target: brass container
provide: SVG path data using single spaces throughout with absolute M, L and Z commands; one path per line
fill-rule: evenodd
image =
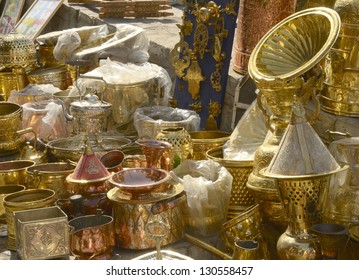
M 244 211 L 222 225 L 220 236 L 225 246 L 226 250 L 229 254 L 233 254 L 236 250 L 235 244 L 237 240 L 256 240 L 259 244 L 259 255 L 265 259 L 269 259 L 269 254 L 263 230 L 263 226 L 258 203 L 249 207 Z
M 320 101 L 322 105 L 322 109 L 327 112 L 337 115 L 355 117 L 359 117 L 359 64 L 358 60 L 359 46 L 358 42 L 359 34 L 359 21 L 357 17 L 359 10 L 359 1 L 355 0 L 338 0 L 335 5 L 334 9 L 338 12 L 342 22 L 339 36 L 335 44 L 328 54 L 325 60 L 324 65 L 325 72 L 323 88 L 321 92 Z
M 253 161 L 249 160 L 231 160 L 223 159 L 223 154 L 222 147 L 215 147 L 207 151 L 207 158 L 212 160 L 222 165 L 229 171 L 233 178 L 232 187 L 229 205 L 228 209 L 227 218 L 230 219 L 235 218 L 239 214 L 246 210 L 247 208 L 255 203 L 253 196 L 250 193 L 246 185 L 248 177 L 253 169 Z
M 35 163 L 34 161 L 24 160 L 16 160 L 12 161 L 0 162 L 0 185 L 18 184 L 22 185 L 26 185 L 26 169 L 36 164 Z
M 100 160 L 101 162 L 106 168 L 109 172 L 113 172 L 114 173 L 118 172 L 122 170 L 122 165 L 125 159 L 125 155 L 122 151 L 118 150 L 112 150 L 114 151 L 110 151 L 101 156 Z
M 18 211 L 34 209 L 48 207 L 53 205 L 55 201 L 55 192 L 52 190 L 24 190 L 19 192 L 8 195 L 4 198 L 4 205 L 6 213 L 6 217 L 8 228 L 8 237 L 7 241 L 6 246 L 9 250 L 16 251 L 16 232 L 14 214 L 15 211 Z
M 166 192 L 160 193 L 152 193 L 145 199 L 131 199 L 131 196 L 122 192 L 117 188 L 112 188 L 107 194 L 108 198 L 113 202 L 113 215 L 115 222 L 115 231 L 119 247 L 126 249 L 147 249 L 156 247 L 156 241 L 148 231 L 147 225 L 154 221 L 158 221 L 162 222 L 168 226 L 168 230 L 162 239 L 161 245 L 164 246 L 178 241 L 183 238 L 185 232 L 183 210 L 186 205 L 186 197 L 182 185 L 176 184 Z
M 5 102 L 0 102 L 0 143 L 3 142 L 7 142 L 12 141 L 17 138 L 17 136 L 16 132 L 22 129 L 22 113 L 23 111 L 21 106 L 17 104 L 13 103 Z
M 193 146 L 193 155 L 192 159 L 197 160 L 203 160 L 207 158 L 206 156 L 206 152 L 210 149 L 216 147 L 222 147 L 229 138 L 230 137 L 230 133 L 222 131 L 199 131 L 195 132 L 190 132 L 190 134 Z
M 71 220 L 68 223 L 71 229 L 70 234 L 70 249 L 76 260 L 104 260 L 111 259 L 112 255 L 112 250 L 115 245 L 115 239 L 114 220 L 111 216 L 98 214 L 96 215 L 87 215 L 78 217 Z
M 340 24 L 339 15 L 331 9 L 324 7 L 318 7 L 304 10 L 296 13 L 283 20 L 269 30 L 256 46 L 251 55 L 248 68 L 249 74 L 254 80 L 259 91 L 257 99 L 258 104 L 267 117 L 267 127 L 273 132 L 256 151 L 254 161 L 253 171 L 248 178 L 247 185 L 252 194 L 260 205 L 263 221 L 279 227 L 285 227 L 288 220 L 280 200 L 278 192 L 273 179 L 264 176 L 259 173 L 261 169 L 268 166 L 276 151 L 290 120 L 294 95 L 299 103 L 305 105 L 311 96 L 317 110 L 316 117 L 319 113 L 319 105 L 314 94 L 320 87 L 321 80 L 317 74 L 321 72 L 321 62 L 335 42 L 339 34 Z M 264 104 L 268 104 L 268 110 Z M 303 52 L 298 51 L 300 48 Z
M 62 90 L 66 89 L 71 85 L 71 81 L 68 79 L 67 74 L 67 70 L 65 66 L 54 66 L 56 67 L 46 68 L 42 68 L 36 69 L 28 73 L 28 78 L 30 83 L 33 84 L 51 84 L 56 87 Z
M 5 209 L 3 203 L 4 197 L 7 195 L 18 192 L 20 191 L 25 190 L 25 186 L 21 185 L 11 184 L 13 185 L 0 185 L 0 236 L 7 236 L 7 229 L 6 216 Z
M 253 1 L 249 0 L 240 0 L 237 25 L 237 31 L 234 43 L 233 66 L 233 70 L 243 74 L 247 72 L 247 69 L 250 55 L 256 45 L 269 29 L 283 19 L 289 16 L 295 12 L 296 0 L 270 0 L 266 1 L 260 0 Z M 258 20 L 259 17 L 262 20 Z
M 190 134 L 185 128 L 181 127 L 175 127 L 163 129 L 156 135 L 156 139 L 162 141 L 169 142 L 172 146 L 173 164 L 173 168 L 177 167 L 181 161 L 192 158 L 193 150 L 193 146 Z
M 141 147 L 141 153 L 145 156 L 145 160 L 144 165 L 148 168 L 160 168 L 169 171 L 173 169 L 173 153 L 172 144 L 166 141 L 154 140 L 144 139 L 140 139 L 135 142 Z M 139 155 L 137 159 L 139 165 L 143 164 Z M 130 157 L 126 157 L 126 161 L 129 162 Z
M 56 60 L 53 54 L 54 48 L 55 48 L 54 46 L 40 45 L 38 48 L 39 55 L 40 61 L 40 65 L 41 63 L 42 67 L 53 67 L 63 65 L 58 61 Z
M 63 258 L 67 257 L 69 253 L 69 238 L 68 219 L 65 213 L 57 206 L 19 211 L 14 211 L 14 216 L 16 231 L 16 246 L 19 257 L 23 260 L 38 260 Z
M 14 68 L 25 68 L 35 64 L 37 60 L 37 56 L 36 49 L 35 45 L 33 41 L 27 37 L 21 34 L 15 33 L 11 33 L 2 37 L 0 43 L 0 64 L 5 67 Z
M 19 90 L 22 83 L 17 79 L 20 77 L 11 71 L 1 71 L 0 74 L 0 101 L 7 101 L 9 97 L 12 90 Z
M 335 2 L 338 0 L 303 0 L 305 1 L 301 1 L 301 5 L 298 5 L 297 10 L 302 10 L 315 7 L 323 7 L 334 8 Z
M 162 99 L 164 98 L 164 87 L 159 86 L 159 81 L 155 78 L 151 78 L 144 81 L 134 83 L 126 84 L 108 84 L 108 85 L 105 91 L 103 100 L 112 104 L 112 118 L 116 124 L 121 125 L 125 125 L 133 120 L 133 115 L 136 109 L 143 106 L 143 104 L 147 104 L 156 105 L 163 103 Z
M 74 171 L 76 164 L 68 162 L 59 162 L 55 163 L 51 163 L 37 164 L 26 169 L 26 174 L 27 189 L 50 189 L 55 191 L 55 195 L 56 199 L 63 199 L 68 197 L 68 194 L 66 190 L 66 177 Z

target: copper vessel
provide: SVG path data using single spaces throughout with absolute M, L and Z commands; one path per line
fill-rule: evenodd
M 114 222 L 112 216 L 98 214 L 96 215 L 87 215 L 78 217 L 71 220 L 68 223 L 71 229 L 70 234 L 70 252 L 74 255 L 76 260 L 102 260 L 111 259 L 112 255 L 112 250 L 115 245 L 115 239 Z
M 15 211 L 28 210 L 32 209 L 48 207 L 53 205 L 55 201 L 55 192 L 52 190 L 25 190 L 8 195 L 4 199 L 4 205 L 6 212 L 6 217 L 8 228 L 8 237 L 6 245 L 7 249 L 15 251 L 16 249 L 16 232 L 14 214 Z
M 144 139 L 140 139 L 135 142 L 141 147 L 141 149 L 143 154 L 146 160 L 145 164 L 147 168 L 160 168 L 169 171 L 173 169 L 173 151 L 172 144 L 166 141 L 156 140 Z
M 260 0 L 253 1 L 249 0 L 240 0 L 237 25 L 237 31 L 234 43 L 233 66 L 233 70 L 242 74 L 246 74 L 250 55 L 256 45 L 269 29 L 282 20 L 295 12 L 296 0 L 270 0 L 266 1 Z M 262 20 L 258 20 L 259 17 Z
M 66 258 L 69 253 L 69 238 L 68 219 L 65 213 L 61 209 L 56 206 L 50 207 L 36 209 L 17 211 L 14 212 L 15 225 L 16 229 L 16 242 L 17 252 L 21 259 L 25 260 Z
M 132 196 L 123 192 L 118 188 L 112 188 L 107 194 L 108 198 L 113 202 L 113 215 L 115 222 L 115 231 L 119 247 L 126 249 L 147 249 L 156 247 L 156 240 L 153 239 L 151 234 L 147 231 L 147 224 L 154 221 L 160 221 L 167 225 L 169 229 L 163 237 L 162 242 L 163 246 L 173 243 L 183 238 L 184 234 L 184 223 L 183 210 L 186 205 L 186 197 L 182 185 L 178 184 L 172 187 L 165 192 L 151 193 L 143 199 L 132 199 Z
M 122 151 L 118 150 L 112 150 L 114 151 L 110 151 L 101 156 L 100 160 L 110 173 L 111 172 L 115 173 L 122 170 L 122 163 L 123 163 L 125 159 L 125 155 Z

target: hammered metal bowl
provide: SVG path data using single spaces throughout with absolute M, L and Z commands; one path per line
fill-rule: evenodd
M 196 160 L 201 160 L 206 159 L 206 152 L 210 149 L 212 148 L 221 146 L 222 147 L 225 142 L 229 139 L 230 135 L 230 133 L 222 131 L 198 131 L 196 132 L 190 132 L 191 140 L 192 138 L 193 154 L 193 159 Z

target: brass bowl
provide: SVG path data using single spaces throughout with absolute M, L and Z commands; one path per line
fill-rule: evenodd
M 171 178 L 170 173 L 166 171 L 161 169 L 151 168 L 132 168 L 120 171 L 115 174 L 108 180 L 108 184 L 113 187 L 117 187 L 123 192 L 130 194 L 134 197 L 139 197 L 142 195 L 146 195 L 152 192 L 156 193 L 165 191 L 170 188 L 171 184 L 170 182 Z
M 210 149 L 216 147 L 223 146 L 224 143 L 229 139 L 230 135 L 230 133 L 222 131 L 199 131 L 195 132 L 190 132 L 191 140 L 192 138 L 193 152 L 193 159 L 196 160 L 201 160 L 206 159 L 206 152 Z
M 58 139 L 51 141 L 46 144 L 48 156 L 51 161 L 65 161 L 70 160 L 74 162 L 78 162 L 82 155 L 85 148 L 84 140 L 80 137 L 70 137 L 66 138 Z M 98 140 L 93 138 L 89 140 L 89 143 L 95 153 L 99 157 L 108 152 L 117 149 L 121 149 L 131 143 L 130 139 L 124 137 L 106 136 L 101 136 Z
M 37 164 L 26 169 L 27 176 L 26 180 L 28 189 L 50 189 L 55 191 L 57 200 L 68 197 L 66 190 L 66 177 L 74 171 L 76 164 L 68 162 L 56 162 L 52 163 Z
M 0 102 L 0 142 L 6 142 L 14 140 L 16 137 L 16 133 L 17 131 L 22 129 L 22 122 L 21 118 L 22 116 L 23 110 L 21 106 L 17 104 L 8 102 Z
M 12 160 L 14 161 L 9 161 L 1 162 L 0 165 L 0 185 L 16 184 L 25 185 L 26 185 L 26 169 L 36 164 L 35 163 L 34 161 L 26 160 Z
M 6 246 L 10 250 L 16 251 L 16 238 L 15 225 L 14 212 L 24 210 L 34 209 L 46 207 L 53 205 L 56 199 L 55 196 L 55 192 L 52 190 L 25 190 L 8 195 L 4 199 L 4 205 L 5 209 L 8 228 L 8 238 Z
M 122 162 L 123 164 L 125 158 L 125 154 L 122 151 L 118 150 L 114 150 L 106 153 L 99 159 L 109 172 L 115 172 L 115 173 L 122 170 Z

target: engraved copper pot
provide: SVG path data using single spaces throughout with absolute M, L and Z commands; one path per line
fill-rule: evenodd
M 243 74 L 247 72 L 248 63 L 250 55 L 256 45 L 269 29 L 282 20 L 295 12 L 296 0 L 254 0 L 244 0 L 240 1 L 237 26 L 237 31 L 234 43 L 233 66 L 233 70 Z
M 81 216 L 70 220 L 68 224 L 71 228 L 70 235 L 70 249 L 76 260 L 102 260 L 111 259 L 112 255 L 112 250 L 115 245 L 115 235 L 113 218 L 111 216 L 98 214 L 96 215 L 91 215 Z
M 186 196 L 182 185 L 178 184 L 164 192 L 152 193 L 144 199 L 132 199 L 132 196 L 123 192 L 118 188 L 111 189 L 107 194 L 108 198 L 113 202 L 113 215 L 115 222 L 115 231 L 119 247 L 126 249 L 147 249 L 156 247 L 156 241 L 147 229 L 147 224 L 157 221 L 162 222 L 168 226 L 168 230 L 162 238 L 161 246 L 167 245 L 175 242 L 183 238 L 185 232 L 183 210 L 186 205 Z

